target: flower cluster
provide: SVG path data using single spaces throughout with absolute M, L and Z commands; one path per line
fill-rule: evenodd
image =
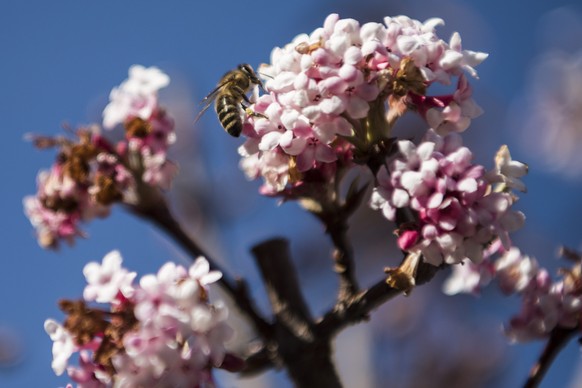
M 582 156 L 579 152 L 582 141 L 580 107 L 582 103 L 582 92 L 579 86 L 582 82 L 582 51 L 572 53 L 555 50 L 546 51 L 543 56 L 532 62 L 532 71 L 525 85 L 528 85 L 523 97 L 525 101 L 518 103 L 522 111 L 518 122 L 521 127 L 523 141 L 532 153 L 539 156 L 535 159 L 540 161 L 548 170 L 566 176 L 579 178 L 582 173 Z
M 538 265 L 536 260 L 524 255 L 515 247 L 505 250 L 500 240 L 496 240 L 489 248 L 484 251 L 484 258 L 480 263 L 476 263 L 466 260 L 459 264 L 452 267 L 452 274 L 445 282 L 443 286 L 444 292 L 449 295 L 464 293 L 479 294 L 482 288 L 488 285 L 491 281 L 496 279 L 501 290 L 506 294 L 510 294 L 518 292 L 522 292 L 538 270 Z
M 498 156 L 498 167 L 487 175 L 483 166 L 473 164 L 471 151 L 463 146 L 460 136 L 455 133 L 442 137 L 430 130 L 418 147 L 408 140 L 398 141 L 398 154 L 381 167 L 377 175 L 377 186 L 374 190 L 371 201 L 372 208 L 381 210 L 386 218 L 398 222 L 398 244 L 401 249 L 410 252 L 420 251 L 427 262 L 434 265 L 460 263 L 466 258 L 477 264 L 483 260 L 484 252 L 496 239 L 500 239 L 506 249 L 510 247 L 509 233 L 521 227 L 524 221 L 524 215 L 511 209 L 516 198 L 508 191 L 507 184 L 503 183 L 503 190 L 493 190 L 493 179 L 511 183 L 526 172 L 526 166 L 515 161 L 517 171 L 503 167 L 510 163 L 510 157 L 502 158 Z M 499 152 L 505 156 L 506 147 Z
M 505 329 L 506 334 L 513 342 L 523 342 L 546 337 L 557 327 L 571 329 L 579 327 L 582 316 L 582 257 L 570 251 L 567 256 L 575 263 L 570 269 L 564 269 L 560 271 L 562 278 L 556 281 L 552 280 L 547 270 L 540 267 L 535 259 L 521 253 L 518 248 L 513 247 L 495 260 L 488 258 L 479 264 L 467 263 L 453 267 L 453 274 L 445 284 L 445 293 L 454 294 L 461 292 L 468 292 L 475 293 L 492 280 L 496 280 L 501 291 L 506 295 L 517 294 L 522 297 L 522 304 L 521 311 L 511 319 Z
M 377 118 L 385 116 L 386 103 L 395 110 L 411 107 L 419 112 L 439 133 L 458 132 L 467 129 L 470 120 L 482 112 L 471 98 L 471 90 L 464 74 L 464 70 L 476 77 L 474 67 L 486 58 L 486 54 L 462 50 L 460 37 L 456 32 L 448 44 L 435 34 L 435 27 L 444 23 L 439 19 L 431 19 L 424 23 L 402 16 L 384 19 L 384 23 L 367 23 L 363 25 L 352 19 L 339 19 L 338 15 L 332 14 L 325 20 L 324 25 L 311 33 L 297 36 L 293 41 L 282 48 L 275 48 L 271 55 L 271 64 L 262 67 L 259 72 L 267 76 L 265 88 L 269 93 L 259 97 L 251 108 L 254 114 L 246 114 L 243 133 L 248 139 L 238 150 L 243 158 L 240 164 L 249 178 L 263 177 L 265 182 L 262 192 L 275 195 L 289 187 L 300 183 L 310 171 L 323 169 L 330 165 L 341 168 L 346 160 L 351 160 L 354 147 L 363 152 L 376 141 L 389 136 L 388 131 Z M 452 77 L 458 77 L 457 88 L 452 94 L 444 96 L 426 96 L 426 89 L 433 83 L 451 84 Z M 394 112 L 388 112 L 389 121 Z
M 169 84 L 169 77 L 156 67 L 146 68 L 135 64 L 129 70 L 129 79 L 111 91 L 110 100 L 103 113 L 103 126 L 107 129 L 111 129 L 120 123 L 125 126 L 126 142 L 116 148 L 123 148 L 123 153 L 127 153 L 130 159 L 137 160 L 131 168 L 143 171 L 142 179 L 145 183 L 165 189 L 169 188 L 172 180 L 177 171 L 177 166 L 167 159 L 167 150 L 176 140 L 174 129 L 174 121 L 158 104 L 157 92 Z
M 212 383 L 211 367 L 228 367 L 236 357 L 227 354 L 224 345 L 233 332 L 225 322 L 228 312 L 223 303 L 209 304 L 208 286 L 221 278 L 221 272 L 210 271 L 208 261 L 199 257 L 189 269 L 170 263 L 165 264 L 156 275 L 143 276 L 137 285 L 134 281 L 136 274 L 121 267 L 122 259 L 118 252 L 114 251 L 105 256 L 102 263 L 90 263 L 85 266 L 84 273 L 88 284 L 83 293 L 84 301 L 61 301 L 61 308 L 68 315 L 63 325 L 51 319 L 45 321 L 45 329 L 53 341 L 53 370 L 59 375 L 66 371 L 70 378 L 81 387 L 120 387 L 175 386 L 201 387 Z M 77 367 L 68 363 L 74 352 L 79 352 L 79 363 Z M 104 310 L 89 306 L 90 301 L 108 305 Z
M 523 342 L 546 337 L 557 327 L 570 329 L 579 328 L 582 317 L 582 259 L 578 254 L 572 268 L 561 270 L 562 278 L 553 282 L 546 269 L 537 267 L 533 261 L 526 256 L 520 257 L 516 255 L 509 267 L 504 268 L 500 280 L 501 286 L 514 285 L 510 290 L 521 294 L 522 300 L 521 311 L 510 320 L 505 330 L 507 336 L 514 342 Z
M 109 128 L 123 122 L 125 129 L 125 139 L 113 144 L 102 135 L 98 125 L 79 129 L 76 133 L 78 139 L 34 137 L 35 144 L 40 148 L 58 147 L 58 157 L 50 170 L 39 173 L 37 195 L 24 198 L 25 211 L 37 232 L 39 244 L 44 247 L 57 248 L 61 240 L 73 243 L 75 237 L 84 235 L 79 226 L 79 222 L 86 222 L 97 216 L 107 216 L 112 204 L 119 202 L 134 204 L 139 200 L 139 187 L 142 182 L 153 188 L 168 189 L 177 169 L 176 165 L 166 158 L 167 149 L 175 140 L 173 120 L 158 106 L 157 91 L 168 83 L 168 77 L 156 68 L 146 69 L 140 66 L 132 66 L 129 79 L 111 92 L 111 101 L 104 111 L 104 126 Z

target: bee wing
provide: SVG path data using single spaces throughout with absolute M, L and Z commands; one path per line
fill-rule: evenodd
M 199 105 L 203 106 L 202 108 L 196 117 L 194 121 L 195 124 L 202 116 L 206 111 L 212 104 L 216 97 L 218 93 L 226 84 L 230 82 L 230 79 L 227 79 L 216 86 L 216 88 L 209 93 L 206 97 L 200 101 Z
M 194 121 L 194 123 L 198 123 L 197 122 L 211 105 L 215 99 L 217 94 L 222 86 L 223 85 L 219 85 L 210 93 L 203 99 L 200 101 L 199 105 L 203 106 L 202 108 L 196 117 Z
M 200 111 L 196 117 L 194 121 L 194 123 L 195 125 L 198 121 L 210 106 L 211 106 L 214 99 L 214 97 L 209 99 L 206 98 L 202 101 L 204 102 L 205 100 L 205 104 L 204 106 Z

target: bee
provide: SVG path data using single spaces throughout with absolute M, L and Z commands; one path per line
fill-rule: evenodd
M 214 107 L 220 123 L 227 133 L 234 137 L 239 137 L 243 128 L 243 124 L 241 114 L 241 109 L 248 110 L 243 101 L 250 105 L 251 103 L 246 94 L 250 91 L 253 86 L 257 85 L 262 88 L 262 83 L 251 66 L 247 64 L 240 64 L 237 68 L 228 72 L 223 76 L 215 89 L 201 101 L 204 106 L 196 118 L 195 123 L 199 119 L 214 101 Z

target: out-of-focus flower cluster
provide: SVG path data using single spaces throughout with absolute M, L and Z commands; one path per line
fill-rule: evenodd
M 249 178 L 264 178 L 262 192 L 269 195 L 281 194 L 287 189 L 315 179 L 330 180 L 336 170 L 351 165 L 355 154 L 365 154 L 380 140 L 388 138 L 392 122 L 408 109 L 417 110 L 439 134 L 465 131 L 472 119 L 482 113 L 472 98 L 471 89 L 463 72 L 476 76 L 475 66 L 486 58 L 487 54 L 462 49 L 460 36 L 456 32 L 447 44 L 435 34 L 435 27 L 444 23 L 441 19 L 431 19 L 423 23 L 404 16 L 384 18 L 384 23 L 367 23 L 363 25 L 352 19 L 339 19 L 338 15 L 332 14 L 324 21 L 324 26 L 309 34 L 301 34 L 283 48 L 275 48 L 271 55 L 271 64 L 258 69 L 266 78 L 265 88 L 269 93 L 259 97 L 251 107 L 255 114 L 246 114 L 243 133 L 248 139 L 238 150 L 242 157 L 241 166 Z M 453 93 L 440 96 L 426 96 L 427 88 L 434 83 L 450 84 L 453 78 L 457 78 L 457 85 Z
M 102 263 L 91 262 L 85 266 L 84 273 L 87 283 L 81 301 L 60 301 L 61 309 L 68 315 L 63 325 L 52 319 L 45 321 L 45 329 L 53 341 L 53 369 L 58 376 L 66 372 L 78 387 L 143 387 L 150 386 L 193 387 L 212 386 L 211 367 L 230 368 L 239 359 L 227 353 L 224 345 L 233 333 L 225 321 L 229 312 L 222 303 L 209 304 L 208 286 L 221 278 L 221 272 L 210 271 L 208 261 L 199 257 L 189 269 L 170 263 L 165 264 L 156 275 L 144 275 L 138 283 L 134 282 L 136 274 L 122 267 L 122 257 L 115 250 L 104 257 Z M 71 355 L 79 352 L 79 365 L 70 364 Z M 105 304 L 104 308 L 94 307 L 94 302 Z
M 579 328 L 582 317 L 582 257 L 578 254 L 568 250 L 564 255 L 574 263 L 571 268 L 560 270 L 561 279 L 553 281 L 547 270 L 541 267 L 535 259 L 521 253 L 518 248 L 513 247 L 495 260 L 489 258 L 478 264 L 468 262 L 461 265 L 454 266 L 452 275 L 444 285 L 444 291 L 449 294 L 454 294 L 464 292 L 477 293 L 493 280 L 497 280 L 497 284 L 504 294 L 519 294 L 523 300 L 520 312 L 511 319 L 505 329 L 506 334 L 513 342 L 523 342 L 548 337 L 552 331 L 557 328 L 573 329 Z
M 371 204 L 372 208 L 381 210 L 386 218 L 398 223 L 398 245 L 404 251 L 422 253 L 425 261 L 436 266 L 443 263 L 454 264 L 467 259 L 474 263 L 481 263 L 484 253 L 495 240 L 499 239 L 507 250 L 510 246 L 509 233 L 522 227 L 525 218 L 523 213 L 511 210 L 516 198 L 509 190 L 513 188 L 524 188 L 519 178 L 528 171 L 525 165 L 512 161 L 505 146 L 498 152 L 496 168 L 488 174 L 482 165 L 473 164 L 471 151 L 462 145 L 461 137 L 455 133 L 442 137 L 430 130 L 418 146 L 404 139 L 397 143 L 399 152 L 380 169 L 377 175 L 377 185 L 372 195 Z M 409 212 L 409 217 L 398 216 Z M 498 188 L 492 187 L 497 182 Z
M 86 222 L 97 216 L 102 217 L 107 215 L 112 204 L 119 202 L 134 204 L 140 200 L 140 191 L 144 184 L 153 188 L 168 189 L 177 171 L 177 166 L 167 158 L 168 147 L 175 141 L 174 122 L 158 104 L 157 91 L 169 84 L 169 77 L 156 68 L 146 68 L 136 65 L 129 69 L 129 78 L 111 92 L 110 101 L 103 113 L 103 126 L 109 130 L 121 123 L 126 131 L 124 139 L 114 144 L 103 136 L 98 125 L 76 130 L 77 139 L 34 137 L 35 143 L 39 148 L 58 147 L 58 156 L 50 170 L 40 172 L 37 181 L 38 188 L 36 196 L 29 196 L 24 199 L 25 212 L 36 229 L 39 243 L 42 247 L 57 248 L 61 239 L 71 244 L 76 237 L 84 235 L 79 226 L 79 222 Z
M 553 50 L 533 62 L 533 70 L 527 82 L 528 87 L 525 93 L 523 102 L 519 105 L 522 113 L 519 118 L 523 134 L 523 142 L 529 147 L 529 151 L 538 155 L 536 159 L 549 170 L 558 174 L 573 177 L 579 177 L 582 173 L 582 156 L 579 152 L 582 142 L 582 115 L 580 107 L 582 103 L 582 51 L 571 53 Z

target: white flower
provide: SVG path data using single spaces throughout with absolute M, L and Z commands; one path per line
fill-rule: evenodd
M 121 268 L 122 258 L 118 251 L 112 251 L 105 256 L 101 264 L 94 262 L 90 262 L 84 267 L 83 272 L 88 283 L 84 290 L 83 297 L 88 301 L 95 301 L 99 303 L 112 303 L 120 291 L 126 299 L 133 295 L 134 289 L 132 283 L 136 275 L 135 272 L 128 272 L 125 268 Z
M 191 265 L 189 269 L 189 273 L 190 277 L 197 280 L 202 286 L 206 286 L 213 283 L 217 281 L 222 277 L 222 273 L 219 271 L 210 271 L 210 266 L 208 261 L 203 257 L 198 257 L 195 262 Z
M 501 290 L 506 293 L 521 292 L 525 289 L 538 272 L 538 265 L 535 259 L 530 259 L 530 257 L 522 254 L 518 248 L 513 247 L 495 262 L 495 267 Z
M 69 332 L 61 325 L 53 319 L 47 319 L 44 324 L 44 328 L 46 332 L 50 337 L 53 342 L 53 346 L 52 351 L 53 355 L 52 368 L 57 375 L 61 375 L 66 369 L 68 361 L 72 354 L 76 351 L 76 347 L 74 343 L 73 338 Z
M 169 76 L 156 67 L 152 67 L 146 68 L 140 65 L 132 65 L 129 70 L 129 79 L 124 82 L 121 87 L 129 93 L 140 95 L 154 94 L 169 84 L 170 80 Z
M 524 192 L 528 191 L 525 184 L 519 179 L 528 173 L 528 165 L 518 161 L 512 160 L 509 149 L 506 145 L 502 145 L 496 154 L 495 159 L 495 168 L 486 175 L 491 183 L 499 182 L 503 182 L 506 187 Z
M 157 96 L 157 92 L 168 85 L 170 80 L 168 76 L 156 67 L 145 68 L 140 65 L 133 65 L 129 70 L 129 78 L 118 87 L 114 88 L 110 94 L 110 102 L 105 108 L 103 112 L 103 126 L 107 129 L 111 129 L 117 125 L 132 117 L 137 117 L 148 120 L 158 105 Z

